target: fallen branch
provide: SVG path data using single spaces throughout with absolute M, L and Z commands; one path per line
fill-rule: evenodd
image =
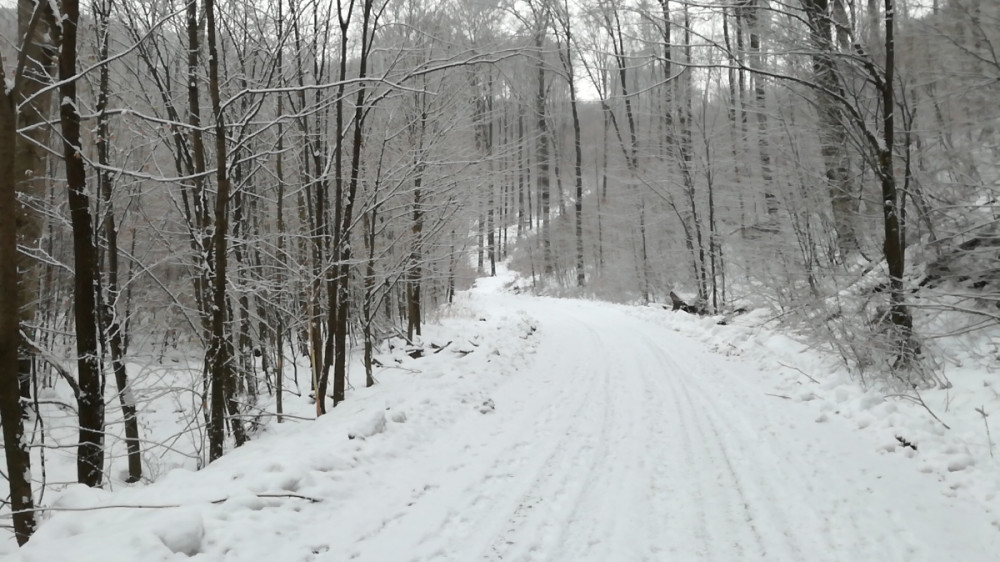
M 433 353 L 435 354 L 439 353 L 449 346 L 452 342 L 453 341 L 448 341 L 447 343 L 443 345 L 439 345 L 432 343 L 431 342 L 430 347 L 434 350 Z
M 183 505 L 179 504 L 139 505 L 117 504 L 85 507 L 39 507 L 28 510 L 22 510 L 16 513 L 39 512 L 80 512 L 101 510 L 108 509 L 168 509 L 186 507 L 194 504 Z M 311 503 L 319 503 L 323 501 L 322 499 L 291 493 L 263 493 L 259 494 L 253 494 L 255 497 L 263 499 L 276 498 L 289 498 L 305 500 Z M 230 497 L 208 501 L 209 504 L 222 504 L 235 498 Z M 10 514 L 3 517 L 10 517 Z
M 782 363 L 782 362 L 778 361 L 778 364 L 790 369 L 794 370 L 798 372 L 807 378 L 814 383 L 819 384 L 819 381 L 809 375 L 800 369 L 796 367 Z
M 930 408 L 923 399 L 919 392 L 916 385 L 911 385 L 916 395 L 915 397 L 907 394 L 892 394 L 886 395 L 886 398 L 891 398 L 893 397 L 908 400 L 923 407 L 931 416 L 935 420 L 941 424 L 946 429 L 951 430 L 950 426 L 941 420 Z

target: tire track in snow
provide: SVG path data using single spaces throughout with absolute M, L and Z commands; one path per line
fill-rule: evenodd
M 884 489 L 868 490 L 875 502 L 867 506 L 864 486 L 876 487 L 872 478 L 852 476 L 818 443 L 812 443 L 811 419 L 763 397 L 761 387 L 740 379 L 754 370 L 741 370 L 666 329 L 647 324 L 604 306 L 530 298 L 530 308 L 540 320 L 540 333 L 560 334 L 539 348 L 535 360 L 507 386 L 523 385 L 497 401 L 497 411 L 475 424 L 483 432 L 447 433 L 441 439 L 461 438 L 431 452 L 452 459 L 441 477 L 370 536 L 358 557 L 365 560 L 611 561 L 850 560 L 929 560 L 915 549 L 909 514 L 900 513 Z M 853 449 L 839 437 L 840 450 Z M 414 540 L 396 539 L 417 534 Z
M 846 498 L 831 498 L 812 484 L 842 480 L 846 475 L 827 467 L 831 459 L 807 442 L 804 451 L 794 451 L 799 443 L 787 444 L 754 432 L 752 428 L 771 425 L 777 421 L 770 412 L 766 400 L 750 391 L 735 372 L 725 371 L 725 393 L 708 389 L 709 370 L 701 367 L 698 378 L 690 375 L 669 351 L 659 348 L 665 363 L 673 365 L 679 385 L 691 404 L 696 404 L 721 451 L 735 480 L 744 480 L 740 490 L 750 490 L 755 501 L 745 503 L 746 513 L 762 528 L 781 532 L 783 540 L 775 542 L 772 532 L 765 542 L 769 558 L 789 559 L 843 560 L 846 552 L 861 559 L 910 560 L 914 555 L 912 543 L 906 539 L 910 532 L 896 520 L 892 525 L 895 529 L 889 537 L 873 537 L 873 529 L 861 526 L 857 513 L 866 513 L 865 521 L 880 518 L 869 507 Z M 753 464 L 773 467 L 772 471 L 754 470 Z M 882 514 L 881 518 L 899 519 L 892 511 Z M 734 394 L 739 395 L 737 404 L 727 399 Z M 823 516 L 816 513 L 820 507 L 824 508 Z M 845 544 L 841 538 L 849 538 L 852 542 Z
M 671 534 L 672 539 L 677 542 L 670 545 L 672 551 L 685 548 L 686 534 L 690 533 L 697 538 L 698 550 L 685 553 L 697 559 L 715 560 L 732 558 L 734 553 L 728 548 L 719 549 L 720 544 L 734 537 L 734 528 L 738 529 L 730 513 L 731 489 L 727 482 L 720 481 L 721 474 L 717 473 L 718 463 L 709 446 L 709 442 L 701 426 L 702 422 L 683 386 L 681 379 L 677 376 L 678 366 L 659 360 L 657 366 L 661 376 L 659 381 L 647 376 L 647 384 L 663 393 L 663 382 L 667 382 L 675 407 L 673 412 L 665 412 L 665 416 L 676 422 L 681 433 L 681 447 L 684 453 L 684 459 L 676 469 L 664 477 L 679 480 L 681 487 L 690 487 L 695 492 L 681 508 L 682 513 L 674 513 L 673 521 L 683 516 L 684 511 L 694 511 L 693 525 L 689 524 L 683 532 Z M 741 559 L 745 554 L 737 543 L 737 554 Z M 656 353 L 656 345 L 648 342 L 646 347 Z M 706 485 L 711 475 L 716 479 L 715 485 Z
M 546 461 L 546 466 L 557 465 L 557 469 L 548 470 L 533 482 L 532 487 L 523 497 L 509 519 L 506 530 L 496 537 L 483 557 L 488 560 L 550 560 L 559 555 L 560 547 L 565 548 L 565 534 L 575 523 L 586 496 L 594 491 L 593 478 L 602 460 L 606 459 L 614 413 L 611 402 L 606 399 L 613 390 L 610 384 L 610 374 L 606 371 L 599 377 L 588 376 L 590 362 L 577 357 L 574 369 L 565 371 L 581 374 L 572 380 L 562 382 L 571 388 L 580 388 L 580 383 L 586 383 L 586 396 L 579 409 L 566 418 L 568 422 L 558 447 Z M 592 343 L 597 331 L 590 329 L 586 334 Z M 534 541 L 525 539 L 525 534 L 537 534 Z M 600 409 L 601 415 L 591 415 Z M 592 345 L 584 349 L 596 349 Z M 528 529 L 540 529 L 529 533 Z
M 657 387 L 650 372 L 644 371 L 647 403 L 660 404 L 659 412 L 666 412 L 671 403 L 677 415 L 668 419 L 666 414 L 651 416 L 654 439 L 649 449 L 656 454 L 657 466 L 652 477 L 651 494 L 653 498 L 654 541 L 651 548 L 652 554 L 666 553 L 671 556 L 681 556 L 685 559 L 698 560 L 710 557 L 711 544 L 706 531 L 708 527 L 704 503 L 704 491 L 699 478 L 691 472 L 694 448 L 687 422 L 687 416 L 681 415 L 685 408 L 679 392 L 670 392 L 669 398 L 654 391 Z
M 634 424 L 634 409 L 621 402 L 629 394 L 623 391 L 610 366 L 605 363 L 600 369 L 603 386 L 600 395 L 604 401 L 599 429 L 589 431 L 589 438 L 597 443 L 585 476 L 578 483 L 579 491 L 567 516 L 567 524 L 560 530 L 555 560 L 603 560 L 614 559 L 614 548 L 622 542 L 621 537 L 634 523 L 634 516 L 622 521 L 629 512 L 622 509 L 622 502 L 628 502 L 635 512 L 637 499 L 628 485 L 632 481 L 627 467 L 621 461 L 633 458 L 632 452 L 620 450 L 631 442 L 626 434 L 641 427 Z M 600 333 L 588 325 L 589 338 L 597 349 L 608 349 Z
M 720 469 L 724 489 L 733 493 L 728 494 L 730 522 L 740 533 L 725 533 L 734 538 L 733 546 L 739 548 L 744 557 L 793 560 L 816 559 L 817 553 L 829 552 L 830 545 L 824 533 L 813 533 L 807 539 L 812 548 L 805 549 L 796 535 L 802 534 L 802 524 L 816 520 L 810 505 L 801 500 L 812 488 L 788 463 L 788 457 L 781 458 L 771 451 L 766 440 L 749 430 L 754 424 L 744 419 L 738 407 L 729 407 L 723 412 L 718 394 L 710 395 L 695 376 L 662 347 L 647 339 L 647 345 L 665 368 L 666 379 L 686 417 L 693 419 L 700 439 L 715 452 L 708 451 L 708 462 Z M 783 531 L 781 542 L 763 535 L 761 529 Z M 747 551 L 746 534 L 755 550 Z M 771 474 L 780 475 L 780 484 L 771 478 Z M 796 515 L 795 526 L 789 517 L 790 512 Z M 733 518 L 734 512 L 743 516 Z M 744 542 L 737 540 L 742 534 Z
M 558 439 L 558 445 L 546 458 L 543 464 L 543 470 L 534 477 L 529 488 L 520 497 L 516 506 L 507 518 L 502 532 L 496 536 L 482 557 L 487 560 L 529 559 L 538 557 L 551 547 L 551 535 L 564 528 L 568 522 L 564 513 L 559 513 L 553 503 L 579 500 L 581 492 L 576 473 L 592 474 L 595 446 L 579 426 L 569 423 L 562 432 L 564 439 Z M 598 405 L 594 390 L 589 388 L 584 403 L 567 419 L 577 421 L 589 418 L 588 414 Z M 602 423 L 608 416 L 606 407 L 601 417 Z
M 452 555 L 456 546 L 469 545 L 469 537 L 497 531 L 493 527 L 499 525 L 490 511 L 509 500 L 494 493 L 498 489 L 515 490 L 523 487 L 521 474 L 533 470 L 537 452 L 532 451 L 532 442 L 537 436 L 535 426 L 555 428 L 565 416 L 558 403 L 564 408 L 583 407 L 573 399 L 585 399 L 570 388 L 552 384 L 554 370 L 539 371 L 535 377 L 514 376 L 493 392 L 497 410 L 488 414 L 471 414 L 451 427 L 444 429 L 432 444 L 422 450 L 420 459 L 403 459 L 403 463 L 418 461 L 414 471 L 391 469 L 385 473 L 403 476 L 402 482 L 386 482 L 398 492 L 383 495 L 397 498 L 394 507 L 365 507 L 382 513 L 381 522 L 369 526 L 352 544 L 345 558 L 377 561 L 393 559 L 426 560 L 459 559 Z
M 592 357 L 577 357 L 569 365 L 563 349 L 557 349 L 547 355 L 539 349 L 540 360 L 529 375 L 509 383 L 514 395 L 497 401 L 497 411 L 484 418 L 493 422 L 487 435 L 469 433 L 461 444 L 450 444 L 430 454 L 439 458 L 460 458 L 458 462 L 447 467 L 448 478 L 440 478 L 402 511 L 391 517 L 393 523 L 376 529 L 360 544 L 355 545 L 357 558 L 378 561 L 390 553 L 408 552 L 410 560 L 467 560 L 498 552 L 524 557 L 545 547 L 546 528 L 553 537 L 565 523 L 554 519 L 539 520 L 537 515 L 554 497 L 567 496 L 566 487 L 577 480 L 572 475 L 591 464 L 597 445 L 608 440 L 593 432 L 609 426 L 602 418 L 590 414 L 602 407 L 601 393 L 607 391 L 590 378 L 572 378 L 566 374 L 584 371 Z M 379 537 L 383 535 L 411 535 L 420 534 L 410 547 L 398 543 L 387 549 Z M 576 426 L 584 419 L 589 425 L 581 432 Z

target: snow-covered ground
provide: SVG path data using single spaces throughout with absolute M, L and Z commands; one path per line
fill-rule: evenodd
M 254 441 L 201 471 L 173 470 L 150 484 L 105 491 L 69 486 L 50 502 L 41 527 L 28 546 L 15 553 L 8 542 L 0 547 L 4 560 L 110 562 L 172 560 L 327 561 L 518 560 L 605 561 L 769 560 L 782 561 L 994 561 L 1000 559 L 1000 464 L 991 457 L 983 421 L 967 410 L 981 397 L 986 411 L 1000 402 L 985 372 L 956 378 L 948 407 L 935 412 L 954 428 L 948 431 L 913 402 L 862 391 L 826 360 L 789 339 L 756 329 L 752 316 L 734 327 L 658 309 L 516 295 L 505 290 L 511 278 L 483 279 L 425 332 L 424 342 L 444 347 L 415 360 L 399 349 L 385 353 L 377 387 L 354 390 L 347 401 L 317 421 L 272 422 Z M 304 397 L 288 407 L 307 414 L 310 406 Z M 897 434 L 918 447 L 901 447 Z

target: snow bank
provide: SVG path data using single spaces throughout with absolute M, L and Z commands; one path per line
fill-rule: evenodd
M 339 522 L 334 537 L 326 521 L 322 533 L 303 530 L 310 521 L 323 519 L 321 506 L 365 495 L 378 505 L 380 490 L 365 489 L 367 476 L 373 469 L 402 472 L 417 470 L 408 459 L 421 456 L 442 429 L 489 418 L 479 413 L 491 405 L 492 389 L 529 362 L 536 346 L 536 321 L 521 311 L 474 306 L 461 294 L 454 305 L 442 311 L 439 324 L 425 326 L 423 338 L 428 352 L 414 359 L 399 346 L 376 351 L 384 367 L 375 372 L 379 384 L 369 389 L 356 379 L 346 401 L 316 421 L 300 421 L 313 416 L 316 407 L 308 397 L 285 396 L 286 412 L 293 415 L 280 425 L 271 421 L 248 445 L 232 451 L 199 472 L 164 463 L 154 482 L 107 491 L 72 485 L 47 493 L 40 529 L 26 547 L 18 550 L 9 535 L 0 545 L 0 557 L 6 562 L 59 560 L 71 552 L 74 562 L 121 562 L 198 559 L 213 560 L 307 560 L 330 550 L 331 543 L 337 536 L 341 547 L 359 523 L 378 514 L 359 514 L 356 522 Z M 355 356 L 350 373 L 364 373 Z M 253 529 L 254 541 L 246 541 L 247 529 Z M 173 431 L 172 421 L 162 430 Z

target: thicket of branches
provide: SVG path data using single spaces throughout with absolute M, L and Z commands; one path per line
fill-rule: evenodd
M 368 385 L 374 384 L 377 348 L 393 338 L 419 347 L 423 320 L 475 274 L 493 274 L 506 257 L 543 291 L 662 303 L 674 289 L 689 294 L 695 309 L 721 313 L 750 301 L 768 304 L 836 348 L 860 374 L 927 384 L 926 338 L 940 335 L 939 311 L 963 312 L 970 330 L 994 323 L 998 315 L 996 163 L 1000 147 L 995 98 L 1000 88 L 1000 8 L 984 0 L 881 0 L 797 0 L 791 3 L 567 0 L 444 2 L 371 0 L 234 2 L 22 1 L 2 12 L 3 91 L 0 97 L 0 208 L 12 215 L 0 228 L 0 402 L 14 532 L 22 544 L 35 529 L 31 450 L 40 447 L 46 388 L 66 385 L 76 403 L 58 405 L 76 417 L 78 481 L 103 486 L 111 434 L 125 445 L 129 482 L 144 479 L 141 399 L 131 369 L 178 346 L 199 374 L 180 393 L 199 441 L 199 464 L 245 442 L 263 413 L 281 419 L 288 372 L 305 363 L 318 416 L 347 398 L 349 354 L 358 349 Z

